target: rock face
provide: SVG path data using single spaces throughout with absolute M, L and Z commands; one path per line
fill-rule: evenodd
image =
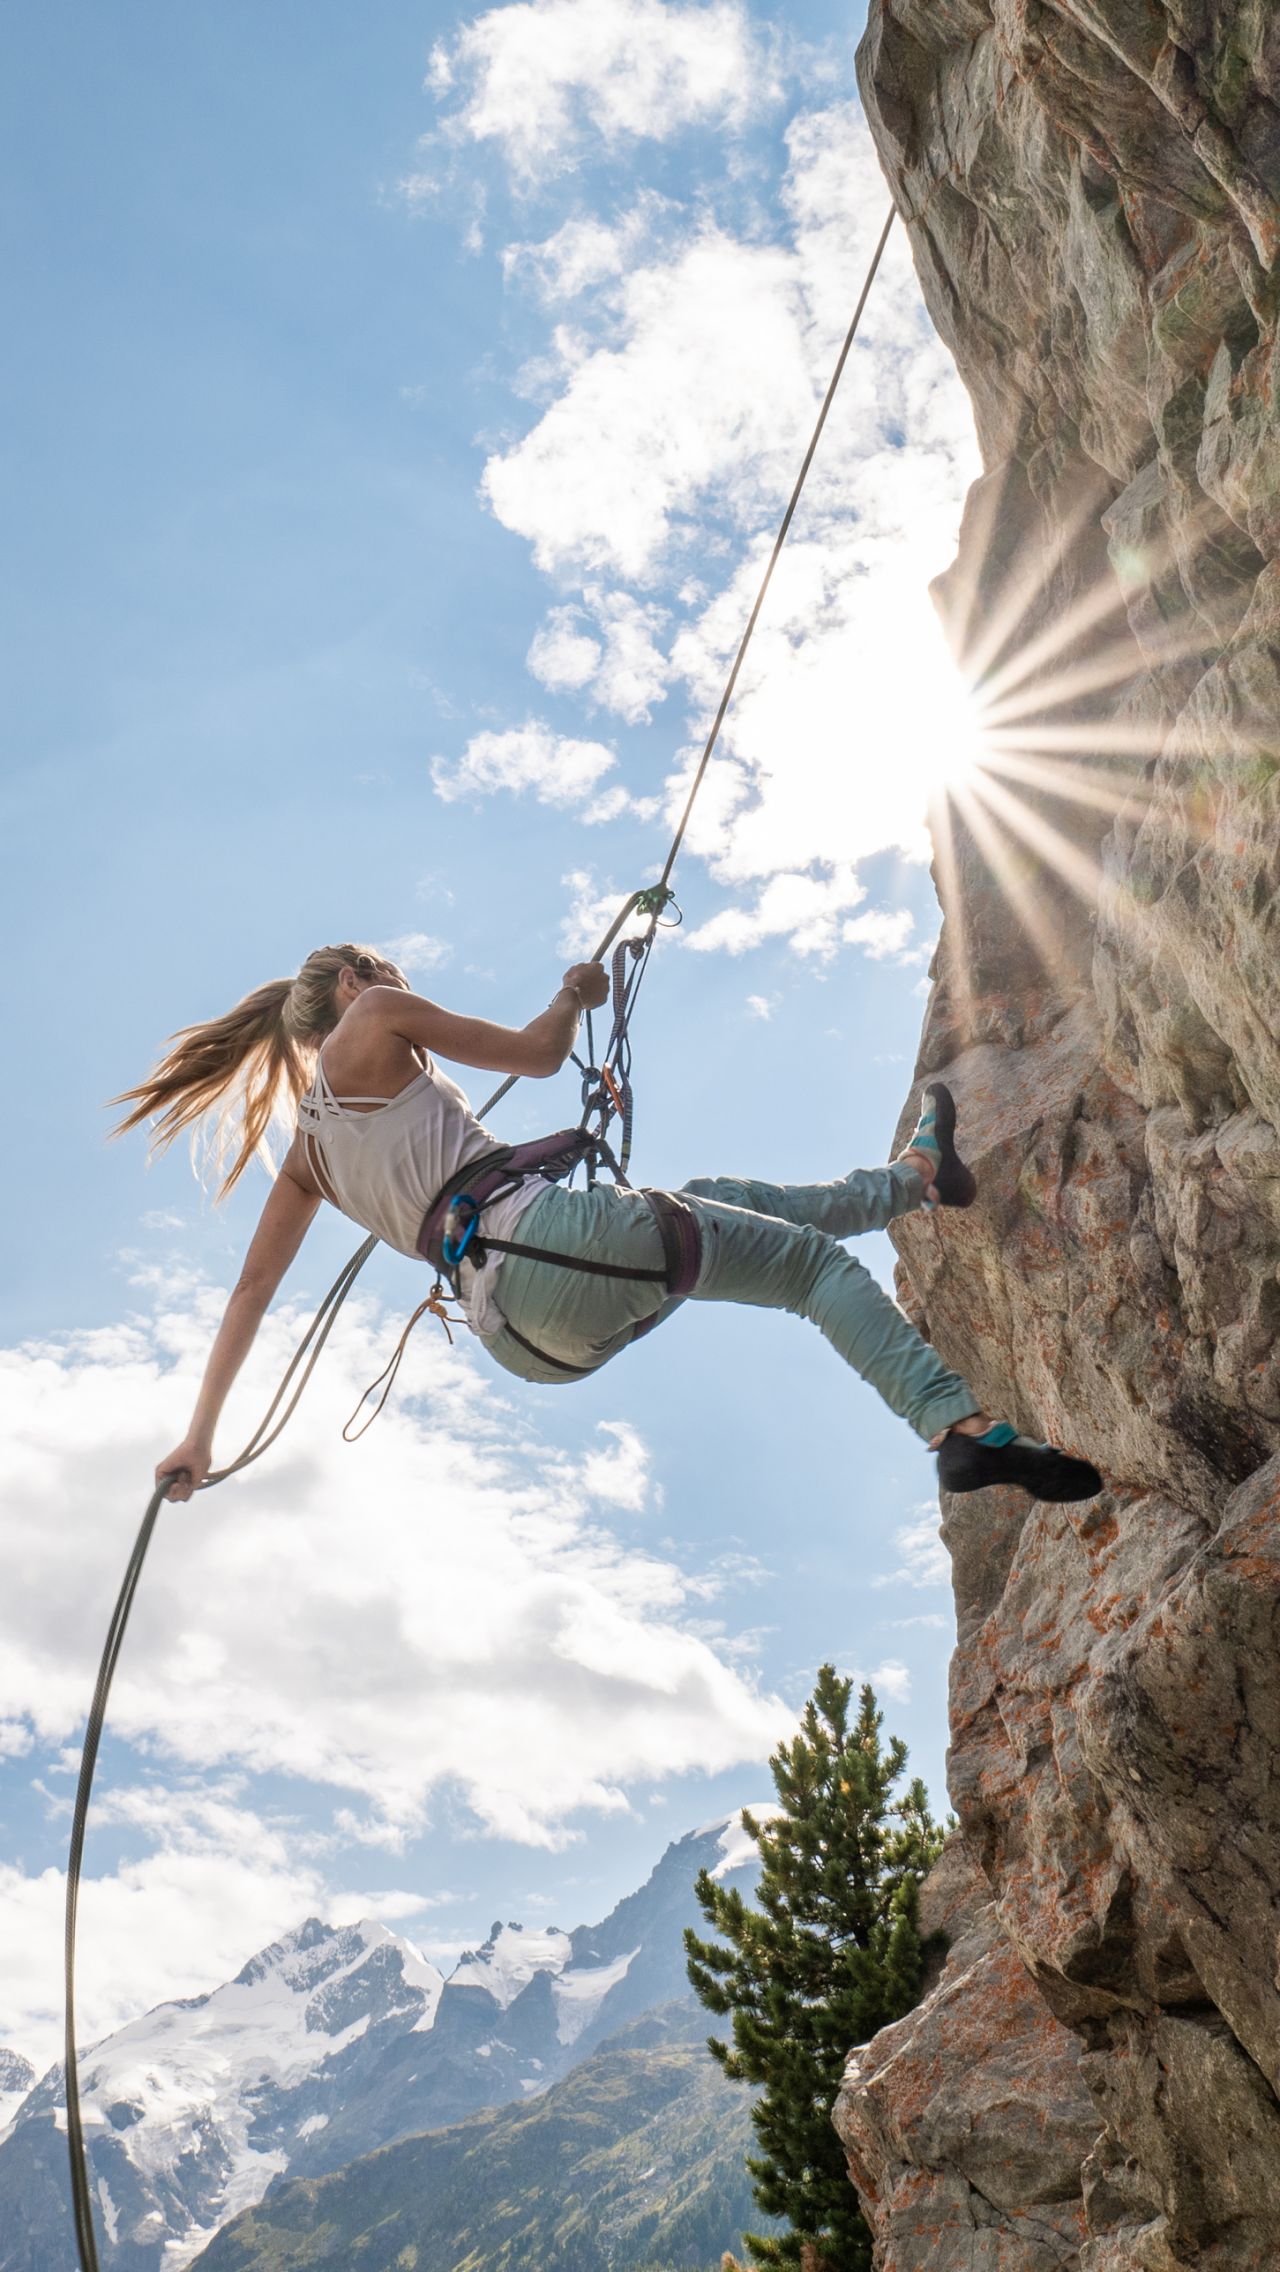
M 1080 2075 L 1080 2043 L 1051 2014 L 999 1925 L 989 1887 L 957 1837 L 922 1891 L 921 1926 L 926 1935 L 944 1929 L 951 1945 L 939 1978 L 921 2005 L 850 2059 L 836 2117 L 884 2261 L 904 2272 L 936 2272 L 939 2266 L 1025 2266 L 1029 2272 L 1055 2272 L 1077 2264 L 1085 2229 L 1080 2167 L 1099 2130 L 1092 2100 Z
M 864 97 L 930 308 L 972 394 L 985 461 L 939 601 L 988 725 L 990 764 L 935 817 L 936 873 L 945 917 L 917 1070 L 953 1085 L 982 1198 L 969 1215 L 900 1226 L 902 1300 L 987 1406 L 1094 1459 L 1112 1488 L 1084 1507 L 1053 1508 L 990 1492 L 945 1507 L 960 1619 L 952 1682 L 951 1792 L 1001 1939 L 934 1991 L 936 2006 L 863 2054 L 842 2117 L 885 2271 L 1002 2272 L 1078 2261 L 1084 2272 L 1273 2266 L 1280 2258 L 1280 1680 L 1280 989 L 1280 332 L 1280 13 L 1270 0 L 873 0 L 859 64 Z M 974 2179 L 970 2140 L 917 2104 L 927 2028 L 954 2042 L 1014 1953 L 1038 2003 L 1009 1975 L 999 1995 L 1022 2011 L 1020 2104 L 1060 2105 L 1062 2028 L 1071 2032 L 1094 2109 L 1079 2245 L 955 2225 L 949 2206 Z M 931 2256 L 903 2217 L 907 2171 L 935 2238 Z

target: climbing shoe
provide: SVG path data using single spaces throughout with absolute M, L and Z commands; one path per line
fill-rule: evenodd
M 944 1083 L 936 1082 L 926 1086 L 920 1117 L 905 1150 L 923 1153 L 937 1162 L 933 1180 L 939 1205 L 967 1208 L 977 1196 L 977 1183 L 971 1171 L 960 1158 L 955 1147 L 956 1106 L 952 1092 Z
M 981 1438 L 949 1431 L 938 1451 L 938 1478 L 940 1489 L 959 1495 L 994 1485 L 1016 1485 L 1040 1501 L 1067 1502 L 1091 1498 L 1103 1489 L 1103 1478 L 1091 1464 L 1052 1447 L 1017 1435 L 1007 1424 L 999 1424 Z

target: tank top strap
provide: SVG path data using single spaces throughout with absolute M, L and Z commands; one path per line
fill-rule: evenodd
M 337 1096 L 323 1068 L 322 1053 L 317 1058 L 312 1084 L 298 1101 L 298 1125 L 309 1131 L 317 1130 L 325 1119 L 364 1118 L 369 1110 L 385 1109 L 400 1099 L 383 1096 Z M 350 1108 L 366 1108 L 363 1113 Z

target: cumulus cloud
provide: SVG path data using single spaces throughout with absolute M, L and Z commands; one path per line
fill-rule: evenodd
M 514 243 L 502 251 L 502 262 L 506 281 L 530 283 L 539 298 L 549 305 L 572 302 L 584 292 L 618 280 L 636 264 L 638 256 L 663 223 L 678 210 L 666 199 L 647 192 L 612 223 L 592 214 L 573 215 L 546 239 Z
M 415 1390 L 352 1450 L 336 1426 L 384 1360 L 393 1324 L 371 1305 L 352 1305 L 326 1355 L 323 1383 L 272 1458 L 226 1487 L 162 1516 L 111 1702 L 112 1732 L 181 1767 L 296 1775 L 393 1824 L 419 1825 L 435 1789 L 447 1780 L 487 1831 L 546 1845 L 563 1841 L 574 1812 L 622 1805 L 627 1782 L 759 1756 L 777 1734 L 781 1707 L 752 1689 L 682 1624 L 692 1585 L 673 1561 L 621 1544 L 602 1520 L 601 1508 L 642 1506 L 647 1486 L 643 1448 L 629 1430 L 579 1464 L 534 1442 L 469 1355 L 420 1340 L 412 1355 Z M 189 1410 L 217 1304 L 207 1295 L 115 1327 L 6 1353 L 0 1366 L 0 1534 L 8 1577 L 0 1607 L 0 1717 L 52 1746 L 78 1729 L 149 1469 Z M 286 1313 L 266 1328 L 226 1436 L 266 1399 L 298 1321 Z
M 431 774 L 436 793 L 446 802 L 505 791 L 516 793 L 531 791 L 541 803 L 563 807 L 582 802 L 616 761 L 614 752 L 601 743 L 557 734 L 542 721 L 530 720 L 520 727 L 501 731 L 484 731 L 472 737 L 454 765 L 442 757 L 432 759 Z
M 864 1675 L 860 1675 L 858 1679 L 869 1681 L 879 1699 L 887 1697 L 898 1703 L 909 1702 L 911 1691 L 911 1676 L 909 1668 L 899 1660 L 891 1659 L 882 1662 L 872 1671 Z
M 526 660 L 531 673 L 550 691 L 578 690 L 589 685 L 599 670 L 603 652 L 600 641 L 582 628 L 584 617 L 581 608 L 570 605 L 553 609 L 532 642 Z
M 452 950 L 449 944 L 432 935 L 416 931 L 383 942 L 380 950 L 408 976 L 422 975 L 436 970 L 451 958 Z
M 337 1926 L 369 1918 L 400 1926 L 455 1896 L 426 1897 L 404 1888 L 350 1890 L 321 1866 L 291 1820 L 272 1818 L 248 1802 L 243 1776 L 181 1776 L 108 1788 L 95 1797 L 93 1828 L 122 1827 L 146 1850 L 111 1869 L 94 1869 L 92 1851 L 80 1895 L 76 2010 L 81 2043 L 87 2046 L 160 2001 L 201 1994 L 235 1976 L 249 1955 L 314 1914 Z M 20 2045 L 40 2070 L 61 2055 L 64 1876 L 57 1868 L 29 1874 L 12 1865 L 0 1865 L 0 2041 Z
M 899 1583 L 920 1588 L 948 1585 L 950 1579 L 950 1560 L 939 1534 L 939 1515 L 936 1503 L 931 1502 L 919 1509 L 914 1520 L 896 1531 L 895 1544 L 903 1558 L 896 1570 L 875 1576 L 871 1582 L 876 1589 Z
M 795 461 L 795 433 L 812 397 L 796 321 L 794 265 L 783 248 L 745 243 L 708 223 L 669 258 L 631 271 L 620 285 L 617 311 L 603 340 L 580 328 L 558 327 L 553 341 L 560 390 L 529 435 L 486 465 L 482 488 L 499 520 L 530 541 L 537 565 L 552 573 L 611 570 L 625 579 L 651 576 L 665 548 L 699 540 L 698 502 L 709 489 L 758 498 L 763 468 L 773 466 L 775 490 Z
M 650 1459 L 648 1449 L 640 1435 L 628 1422 L 607 1422 L 598 1423 L 598 1432 L 606 1438 L 605 1444 L 585 1455 L 579 1467 L 583 1483 L 596 1500 L 632 1512 L 642 1512 L 651 1495 Z
M 482 486 L 495 515 L 530 543 L 536 563 L 580 595 L 559 601 L 531 649 L 530 666 L 548 685 L 631 722 L 679 688 L 697 738 L 713 714 L 883 213 L 885 188 L 858 108 L 837 103 L 792 121 L 778 241 L 740 234 L 708 210 L 679 227 L 670 209 L 598 223 L 580 214 L 541 244 L 513 248 L 511 273 L 532 277 L 547 301 L 596 288 L 553 332 L 540 370 L 551 395 L 525 435 L 489 458 Z M 927 597 L 927 581 L 950 558 L 964 492 L 978 465 L 968 401 L 924 310 L 901 230 L 887 252 L 788 547 L 782 558 L 687 840 L 734 902 L 698 934 L 699 945 L 739 952 L 771 936 L 821 956 L 853 944 L 874 955 L 905 953 L 909 922 L 902 909 L 861 909 L 845 878 L 880 852 L 926 858 L 925 809 L 940 780 L 974 749 L 975 733 Z M 669 816 L 678 810 L 700 744 L 696 737 L 665 785 Z
M 870 910 L 863 914 L 844 921 L 841 926 L 841 938 L 844 943 L 861 945 L 872 961 L 902 955 L 914 926 L 913 916 L 907 910 Z
M 604 885 L 591 869 L 572 870 L 560 880 L 571 896 L 569 908 L 562 922 L 559 937 L 560 950 L 567 956 L 576 957 L 591 953 L 617 916 L 626 895 L 610 883 Z M 619 935 L 623 938 L 640 934 L 645 919 L 634 915 Z
M 667 611 L 625 592 L 586 587 L 581 604 L 554 608 L 532 643 L 527 659 L 531 672 L 551 691 L 581 691 L 631 724 L 647 721 L 653 705 L 664 699 L 669 668 L 657 639 L 667 620 Z
M 653 210 L 638 210 L 614 225 L 576 220 L 539 246 L 512 247 L 513 269 L 575 281 L 583 262 L 617 279 L 615 288 L 594 296 L 590 321 L 558 325 L 550 343 L 561 389 L 533 430 L 486 467 L 486 486 L 499 517 L 533 541 L 540 564 L 559 571 L 610 566 L 630 576 L 654 573 L 669 545 L 700 538 L 705 512 L 750 536 L 788 493 L 884 212 L 886 195 L 869 134 L 857 106 L 841 104 L 797 117 L 788 132 L 790 164 L 781 201 L 788 229 L 779 243 L 747 239 L 707 214 L 678 233 L 652 257 L 644 257 Z M 971 422 L 964 393 L 923 309 L 902 232 L 891 240 L 827 431 L 811 500 L 901 532 L 925 519 L 948 539 L 961 489 L 948 460 L 975 461 Z
M 610 151 L 644 139 L 665 140 L 694 125 L 735 128 L 778 91 L 763 38 L 737 0 L 705 0 L 703 5 L 678 5 L 675 0 L 521 0 L 488 10 L 433 50 L 428 81 L 441 102 L 443 133 L 452 143 L 491 143 L 524 185 L 568 166 L 589 142 Z
M 684 944 L 696 951 L 745 952 L 769 938 L 786 937 L 795 953 L 829 959 L 841 944 L 860 944 L 874 960 L 902 950 L 914 924 L 908 911 L 869 910 L 853 917 L 844 912 L 867 896 L 852 869 L 846 867 L 816 875 L 804 872 L 772 875 L 752 907 L 736 906 L 725 909 L 688 933 Z M 748 996 L 754 1015 L 767 1017 L 771 1007 L 766 997 Z
M 93 1821 L 131 1820 L 148 1850 L 110 1871 L 95 1870 L 91 1849 L 80 1901 L 77 2013 L 81 2043 L 91 2043 L 158 2001 L 205 1992 L 237 1973 L 248 1955 L 317 1910 L 326 1914 L 330 1891 L 318 1869 L 298 1858 L 286 1833 L 236 1798 L 237 1785 L 224 1780 L 199 1789 L 169 1783 L 162 1789 L 118 1791 L 98 1804 Z M 5 1863 L 0 1866 L 0 2039 L 22 2047 L 39 2068 L 60 2055 L 64 1876 L 53 1867 L 34 1874 Z
M 698 952 L 722 950 L 738 955 L 769 937 L 788 936 L 798 952 L 827 956 L 834 952 L 840 933 L 842 912 L 866 896 L 851 869 L 843 869 L 821 878 L 802 873 L 775 875 L 752 909 L 731 906 L 689 932 L 684 944 Z

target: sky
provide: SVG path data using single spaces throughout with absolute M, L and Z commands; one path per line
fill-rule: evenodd
M 81 1726 L 109 1613 L 158 1459 L 184 1431 L 204 1353 L 266 1186 L 258 1177 L 218 1209 L 180 1149 L 148 1166 L 140 1138 L 108 1145 L 106 1099 L 143 1073 L 168 1035 L 341 936 L 386 945 L 436 999 L 512 1024 L 536 1013 L 627 891 L 654 878 L 888 202 L 853 88 L 858 9 L 655 0 L 521 0 L 469 13 L 387 1 L 104 10 L 71 1 L 10 25 L 1 215 L 9 273 L 4 829 L 11 950 L 0 1452 L 0 2039 L 42 2064 L 58 2050 L 62 1876 Z M 86 2041 L 160 1999 L 210 1989 L 304 1915 L 381 1917 L 447 1966 L 499 1916 L 566 1928 L 601 1917 L 685 1830 L 770 1792 L 766 1762 L 826 1660 L 868 1678 L 942 1811 L 951 1603 L 929 1456 L 804 1324 L 759 1312 L 688 1308 L 619 1363 L 562 1393 L 526 1387 L 420 1327 L 389 1411 L 355 1449 L 339 1430 L 425 1288 L 411 1263 L 382 1251 L 366 1272 L 287 1439 L 250 1475 L 162 1517 L 117 1678 L 89 1842 L 80 1942 Z M 909 1086 L 937 917 L 921 813 L 972 730 L 926 594 L 950 556 L 976 453 L 965 395 L 925 316 L 901 232 L 895 233 L 675 878 L 684 921 L 655 956 L 636 1029 L 637 1178 L 661 1185 L 719 1172 L 808 1181 L 884 1160 Z M 313 1232 L 227 1411 L 221 1455 L 253 1424 L 301 1324 L 358 1236 L 332 1213 Z M 573 1117 L 575 1076 L 520 1086 L 494 1126 L 521 1137 Z M 880 1236 L 858 1250 L 886 1284 L 893 1253 Z

